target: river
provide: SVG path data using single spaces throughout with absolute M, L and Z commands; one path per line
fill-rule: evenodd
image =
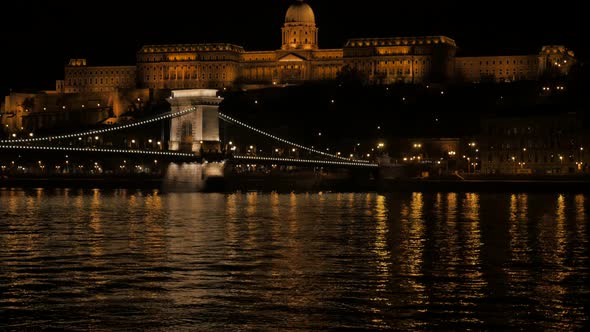
M 79 331 L 201 331 L 424 330 L 577 330 L 587 326 L 590 288 L 588 216 L 590 197 L 582 194 L 536 193 L 330 193 L 161 193 L 155 190 L 0 189 L 0 330 L 21 331 L 48 329 Z

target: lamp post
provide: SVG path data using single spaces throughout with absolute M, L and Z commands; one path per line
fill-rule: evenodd
M 422 143 L 414 143 L 413 146 L 414 150 L 415 149 L 418 156 L 416 156 L 421 158 L 417 158 L 419 159 L 423 159 L 421 157 L 422 157 L 421 153 Z
M 585 148 L 581 147 L 579 149 L 579 168 L 581 171 L 585 171 L 584 166 L 584 160 L 583 155 L 584 149 Z
M 515 174 L 517 173 L 516 166 L 516 158 L 515 156 L 512 156 L 511 160 L 512 159 L 514 171 L 512 172 Z

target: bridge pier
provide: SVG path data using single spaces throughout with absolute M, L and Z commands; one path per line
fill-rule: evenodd
M 185 111 L 194 107 L 196 111 L 172 119 L 170 131 L 170 140 L 168 145 L 168 149 L 174 151 L 190 151 L 198 155 L 205 153 L 210 153 L 221 152 L 218 111 L 219 105 L 223 99 L 217 96 L 217 90 L 213 89 L 194 89 L 190 90 L 174 90 L 169 101 L 173 113 Z

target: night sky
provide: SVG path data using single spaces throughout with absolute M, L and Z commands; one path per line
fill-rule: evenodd
M 281 43 L 280 31 L 286 10 L 293 0 L 208 1 L 158 1 L 154 6 L 145 1 L 126 0 L 61 1 L 19 1 L 15 3 L 3 3 L 0 34 L 2 45 L 2 69 L 0 77 L 0 92 L 5 96 L 11 87 L 15 92 L 24 89 L 54 89 L 54 80 L 63 78 L 63 65 L 72 57 L 87 58 L 90 65 L 131 65 L 135 63 L 135 53 L 143 44 L 226 42 L 241 45 L 247 50 L 271 50 L 279 48 Z M 434 35 L 446 35 L 455 39 L 463 54 L 537 53 L 544 44 L 564 44 L 574 50 L 578 57 L 586 58 L 582 45 L 582 10 L 565 2 L 556 2 L 550 5 L 538 1 L 526 6 L 519 1 L 472 2 L 446 1 L 395 1 L 373 0 L 354 1 L 330 0 L 307 0 L 315 12 L 321 48 L 341 48 L 347 38 Z M 387 3 L 392 9 L 382 7 Z M 6 21 L 9 16 L 13 22 Z

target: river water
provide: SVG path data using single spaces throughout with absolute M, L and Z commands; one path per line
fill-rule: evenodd
M 588 219 L 590 196 L 574 194 L 445 193 L 318 193 L 286 194 L 238 193 L 232 194 L 168 193 L 128 190 L 0 189 L 0 330 L 21 331 L 48 329 L 80 331 L 198 331 L 425 330 L 577 330 L 588 326 L 590 279 Z

